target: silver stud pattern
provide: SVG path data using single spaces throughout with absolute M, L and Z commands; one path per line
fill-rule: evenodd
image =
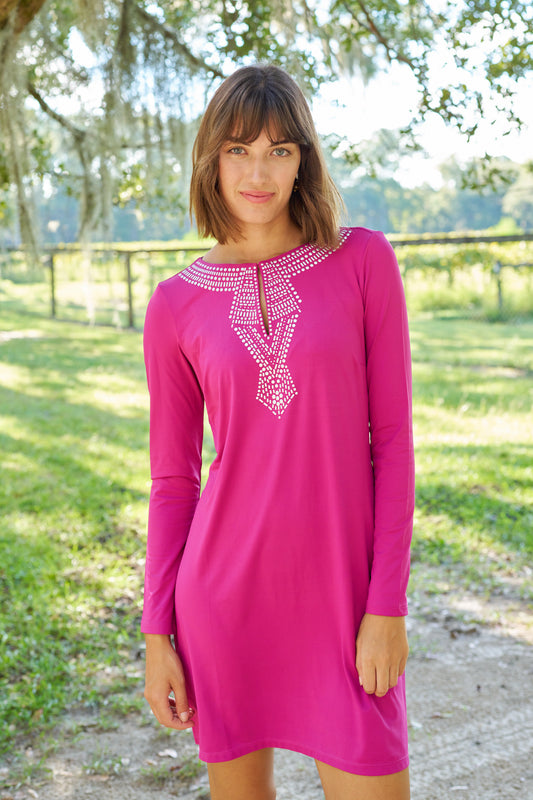
M 231 326 L 259 366 L 259 378 L 256 399 L 264 404 L 279 420 L 298 391 L 287 365 L 288 353 L 300 311 L 301 300 L 289 278 L 317 265 L 335 251 L 307 244 L 276 258 L 258 263 L 230 265 L 209 263 L 200 258 L 178 275 L 181 279 L 206 290 L 220 292 L 234 292 L 229 318 Z M 259 267 L 261 271 L 270 331 L 266 332 L 262 317 L 257 272 Z M 342 229 L 337 250 L 349 235 L 350 229 Z

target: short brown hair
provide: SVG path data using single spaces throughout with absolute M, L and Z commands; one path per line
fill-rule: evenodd
M 218 164 L 220 148 L 229 139 L 252 143 L 264 130 L 272 142 L 286 141 L 298 144 L 302 153 L 298 176 L 298 191 L 293 192 L 289 204 L 290 217 L 302 231 L 305 241 L 328 247 L 335 247 L 337 243 L 340 211 L 343 205 L 341 197 L 328 172 L 309 107 L 302 92 L 293 79 L 281 69 L 272 65 L 257 64 L 240 68 L 220 85 L 207 107 L 194 144 L 190 202 L 191 215 L 194 214 L 200 236 L 214 236 L 222 245 L 230 238 L 238 238 L 240 233 L 238 222 L 229 211 L 218 189 Z

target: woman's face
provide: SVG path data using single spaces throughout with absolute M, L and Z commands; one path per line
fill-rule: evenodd
M 250 143 L 242 143 L 231 140 L 224 143 L 219 153 L 218 182 L 220 192 L 229 210 L 242 226 L 253 225 L 268 225 L 289 220 L 289 202 L 300 163 L 300 148 L 297 144 L 281 141 L 272 144 L 264 130 L 257 139 Z

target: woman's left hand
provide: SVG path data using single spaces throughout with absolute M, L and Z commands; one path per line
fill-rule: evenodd
M 396 686 L 400 675 L 404 673 L 409 650 L 404 617 L 394 617 L 365 614 L 361 622 L 356 641 L 356 668 L 359 675 L 359 681 L 366 693 L 382 697 L 392 688 Z

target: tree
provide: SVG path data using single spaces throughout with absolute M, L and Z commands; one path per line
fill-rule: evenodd
M 188 179 L 190 142 L 209 89 L 235 66 L 255 60 L 277 62 L 297 77 L 308 92 L 341 73 L 359 71 L 366 79 L 395 62 L 403 65 L 418 81 L 420 99 L 411 124 L 400 134 L 402 142 L 411 141 L 418 122 L 433 113 L 471 137 L 481 116 L 505 113 L 510 124 L 521 125 L 512 102 L 519 81 L 531 73 L 533 57 L 528 46 L 533 32 L 533 8 L 528 0 L 471 0 L 458 2 L 421 0 L 283 0 L 87 0 L 0 0 L 0 129 L 0 187 L 16 186 L 21 239 L 36 253 L 38 246 L 32 205 L 33 183 L 42 181 L 52 186 L 62 181 L 80 201 L 79 239 L 88 240 L 96 233 L 104 239 L 111 239 L 113 204 L 166 202 L 184 210 L 183 198 Z M 344 149 L 354 162 L 361 158 L 358 143 Z M 448 65 L 447 78 L 433 68 L 436 60 Z
M 24 30 L 44 4 L 45 0 L 0 0 L 0 28 L 8 27 L 11 31 L 11 33 L 17 35 Z
M 521 228 L 525 230 L 533 230 L 533 162 L 522 166 L 521 165 L 517 179 L 509 188 L 503 200 L 503 208 L 504 212 L 514 219 Z

